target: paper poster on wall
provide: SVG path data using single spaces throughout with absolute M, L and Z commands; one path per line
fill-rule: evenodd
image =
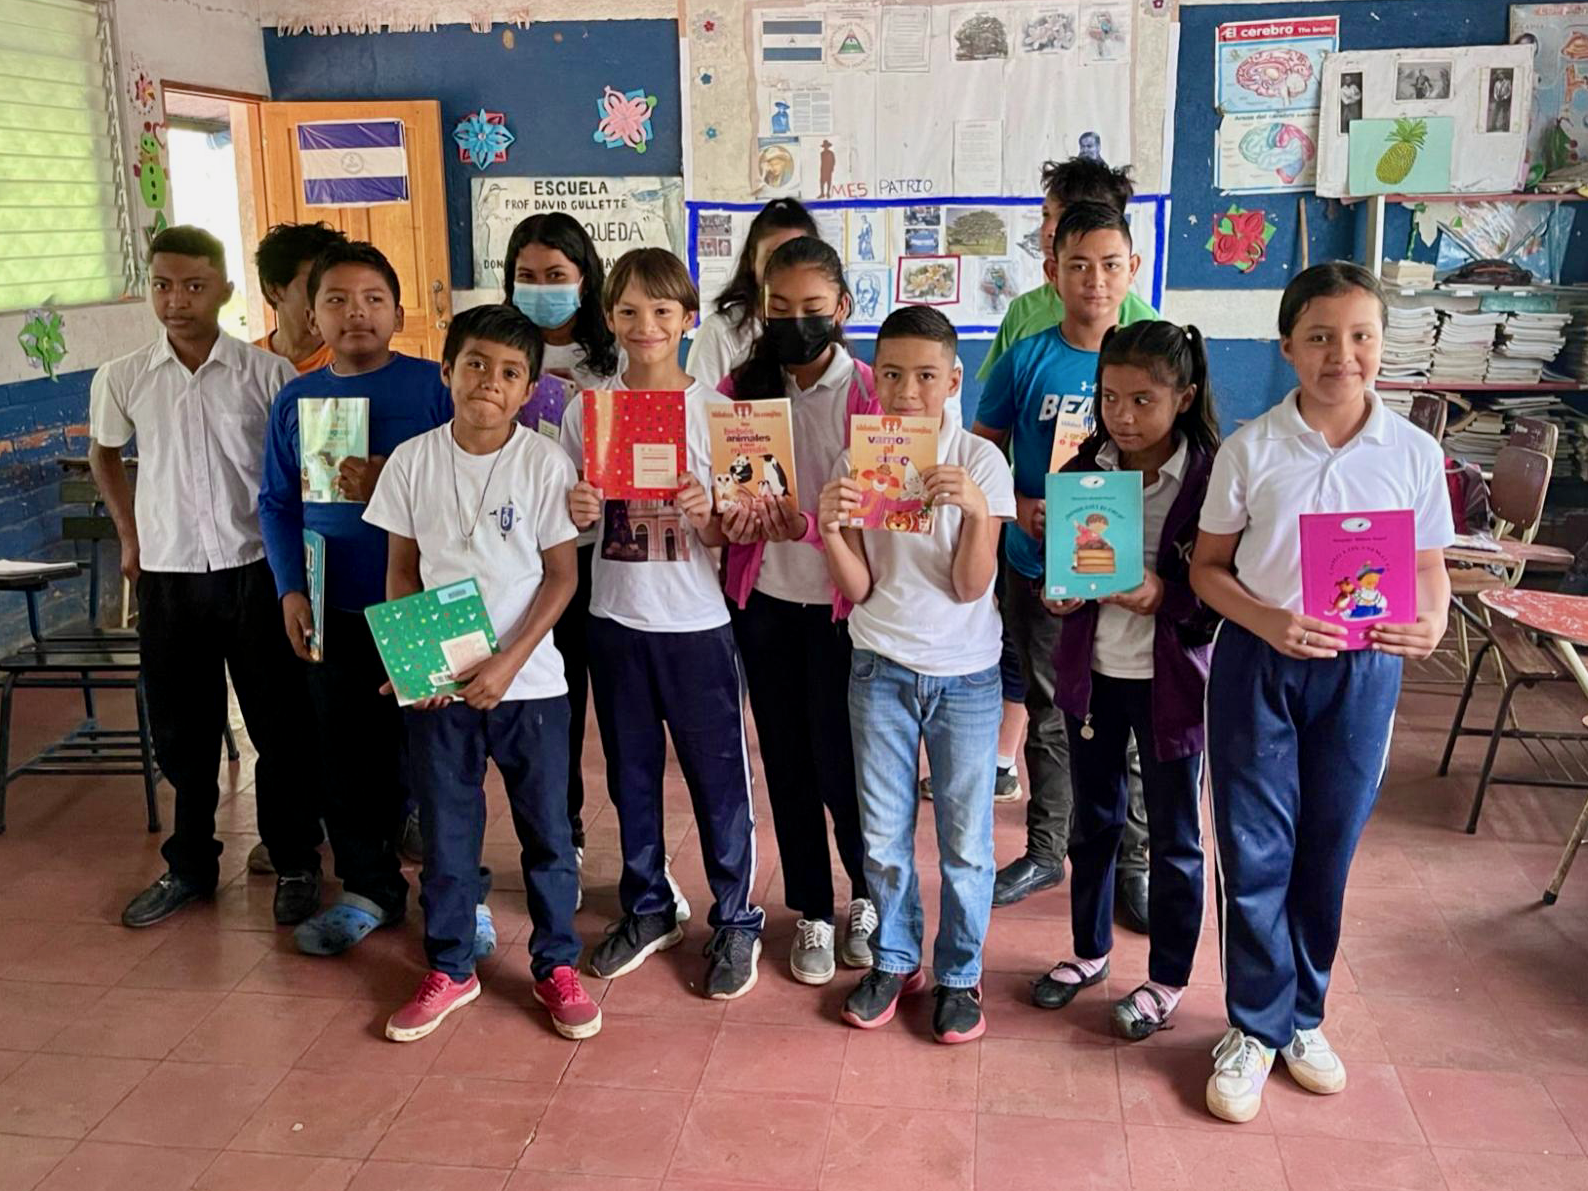
M 904 258 L 899 263 L 896 300 L 898 304 L 950 305 L 960 301 L 960 258 L 956 256 L 941 256 L 933 258 Z
M 819 10 L 801 10 L 781 12 L 763 12 L 759 14 L 759 56 L 762 64 L 772 66 L 792 64 L 821 64 L 825 59 L 825 22 Z
M 1228 193 L 1252 193 L 1310 189 L 1316 178 L 1318 115 L 1317 111 L 1289 113 L 1243 113 L 1224 116 L 1216 133 L 1215 188 Z
M 851 70 L 871 65 L 876 49 L 876 17 L 873 9 L 828 9 L 826 31 L 828 64 L 840 70 Z
M 1006 256 L 1009 250 L 1007 225 L 1003 211 L 997 208 L 961 207 L 949 207 L 944 210 L 944 250 L 946 254 L 965 256 Z
M 475 288 L 501 290 L 503 258 L 513 227 L 529 216 L 555 211 L 566 213 L 580 222 L 590 234 L 607 269 L 624 253 L 636 247 L 661 247 L 683 258 L 688 250 L 681 178 L 643 177 L 537 177 L 475 176 L 472 183 Z M 719 225 L 713 225 L 713 244 L 722 238 Z
M 1124 4 L 1110 3 L 1084 5 L 1080 11 L 1081 39 L 1081 61 L 1087 64 L 1123 63 L 1129 57 L 1130 6 Z
M 953 160 L 953 192 L 960 195 L 994 195 L 1002 193 L 1003 175 L 1003 122 L 999 120 L 961 120 L 954 123 Z
M 841 210 L 829 208 L 811 210 L 811 215 L 817 227 L 819 238 L 835 249 L 842 256 L 845 249 L 845 213 Z
M 880 323 L 891 311 L 893 294 L 890 271 L 886 266 L 853 266 L 847 270 L 847 277 L 853 297 L 854 309 L 851 321 L 858 324 L 866 325 Z
M 1214 187 L 1228 194 L 1310 190 L 1315 183 L 1323 57 L 1338 50 L 1339 18 L 1327 16 L 1227 23 L 1217 27 L 1215 40 L 1214 101 L 1223 115 L 1215 136 Z
M 984 258 L 979 263 L 979 275 L 976 282 L 975 294 L 977 315 L 985 316 L 988 322 L 1001 321 L 1010 303 L 1018 294 L 1017 272 L 1011 260 L 996 258 Z
M 1511 4 L 1509 29 L 1511 42 L 1530 45 L 1534 51 L 1536 90 L 1530 121 L 1526 117 L 1528 155 L 1534 171 L 1541 174 L 1578 161 L 1588 148 L 1588 3 Z M 1514 79 L 1512 105 L 1520 113 L 1530 109 L 1516 106 Z
M 1026 10 L 1020 20 L 1019 49 L 1021 53 L 1052 55 L 1074 53 L 1077 42 L 1078 5 L 1073 4 L 1049 4 Z
M 976 62 L 1007 59 L 1010 55 L 1010 37 L 1009 28 L 1014 10 L 998 7 L 954 8 L 950 14 L 950 37 L 953 61 L 957 63 Z
M 844 255 L 846 262 L 856 264 L 876 264 L 889 260 L 888 223 L 885 212 L 875 209 L 857 209 L 847 212 L 845 248 Z
M 757 196 L 769 198 L 784 197 L 798 194 L 800 189 L 800 143 L 797 137 L 759 137 L 756 170 L 758 182 Z
M 1400 192 L 1422 194 L 1445 193 L 1449 188 L 1454 119 L 1440 116 L 1416 117 L 1407 116 L 1394 119 L 1364 119 L 1353 122 L 1349 136 L 1350 154 L 1348 176 L 1349 191 L 1354 195 Z
M 890 6 L 882 8 L 880 60 L 881 70 L 889 72 L 926 72 L 930 69 L 931 10 L 928 6 Z

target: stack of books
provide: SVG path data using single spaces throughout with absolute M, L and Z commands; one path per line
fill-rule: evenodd
M 1427 289 L 1434 285 L 1435 269 L 1434 264 L 1407 260 L 1387 260 L 1382 265 L 1382 280 L 1388 285 L 1398 287 Z
M 1386 379 L 1419 381 L 1427 379 L 1433 362 L 1440 312 L 1429 306 L 1407 307 L 1393 305 L 1388 308 L 1380 375 Z
M 1508 429 L 1504 414 L 1493 410 L 1483 410 L 1476 413 L 1457 430 L 1447 431 L 1443 444 L 1446 454 L 1451 457 L 1463 459 L 1475 464 L 1485 471 L 1492 469 L 1500 448 L 1505 445 Z
M 1570 314 L 1512 311 L 1501 328 L 1501 340 L 1489 362 L 1486 379 L 1490 383 L 1535 384 L 1540 381 L 1545 366 L 1557 356 L 1565 345 L 1565 327 L 1573 320 Z
M 1486 375 L 1497 332 L 1507 316 L 1502 312 L 1466 311 L 1447 311 L 1442 314 L 1438 336 L 1428 377 L 1432 383 L 1481 382 Z

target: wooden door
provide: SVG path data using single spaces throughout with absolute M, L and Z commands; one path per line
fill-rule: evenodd
M 266 103 L 259 105 L 263 154 L 265 223 L 324 221 L 344 231 L 350 238 L 370 241 L 388 257 L 400 278 L 405 325 L 392 341 L 395 350 L 439 361 L 451 310 L 440 110 L 437 101 L 416 101 Z M 296 126 L 303 121 L 399 119 L 404 123 L 410 201 L 365 207 L 313 206 L 305 202 L 302 173 L 296 148 Z

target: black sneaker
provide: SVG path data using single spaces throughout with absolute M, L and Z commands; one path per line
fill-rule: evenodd
M 273 907 L 275 922 L 281 926 L 295 926 L 305 921 L 320 909 L 321 899 L 320 874 L 317 869 L 281 874 L 277 880 Z
M 706 994 L 710 999 L 729 1000 L 745 995 L 754 987 L 758 977 L 758 961 L 762 946 L 758 934 L 750 930 L 724 927 L 717 930 L 704 951 L 709 960 L 706 977 Z
M 213 887 L 204 887 L 193 884 L 169 870 L 133 899 L 123 911 L 121 922 L 127 927 L 140 928 L 155 924 L 171 916 L 190 902 L 213 895 Z
M 917 991 L 924 986 L 924 975 L 919 969 L 907 975 L 885 972 L 874 968 L 865 975 L 846 999 L 841 1015 L 845 1022 L 859 1029 L 874 1029 L 886 1025 L 894 1016 L 900 996 Z
M 934 991 L 936 1002 L 933 1017 L 933 1033 L 937 1041 L 948 1045 L 972 1041 L 980 1037 L 985 1032 L 985 1021 L 982 1010 L 980 985 L 970 989 L 954 988 L 938 985 Z
M 609 926 L 606 936 L 592 951 L 589 961 L 589 969 L 594 975 L 606 979 L 617 978 L 635 970 L 653 953 L 670 948 L 683 940 L 683 931 L 671 915 L 658 913 L 626 915 Z
M 992 905 L 998 907 L 1017 903 L 1034 893 L 1057 885 L 1063 881 L 1065 874 L 1064 862 L 1047 862 L 1023 856 L 996 872 Z

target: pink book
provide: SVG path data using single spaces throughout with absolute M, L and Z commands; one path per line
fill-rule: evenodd
M 1343 625 L 1349 630 L 1345 649 L 1358 650 L 1369 647 L 1368 631 L 1377 624 L 1407 624 L 1417 620 L 1415 522 L 1412 510 L 1384 510 L 1300 515 L 1299 522 L 1304 614 Z

